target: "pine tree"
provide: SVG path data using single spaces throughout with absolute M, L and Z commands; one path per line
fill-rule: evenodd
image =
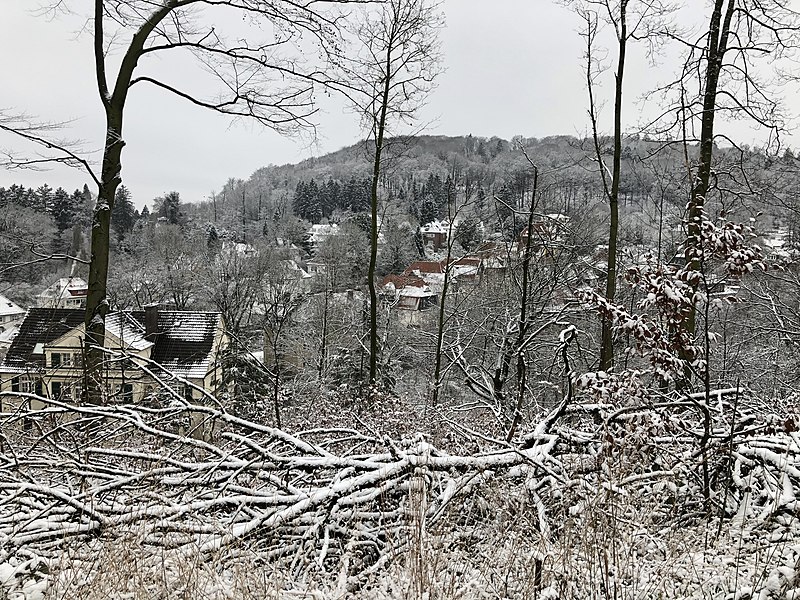
M 50 211 L 53 199 L 53 189 L 46 183 L 36 189 L 35 193 L 36 199 L 36 210 L 42 212 L 48 212 Z
M 72 197 L 62 188 L 60 187 L 54 192 L 51 207 L 51 213 L 60 234 L 73 226 L 75 222 L 76 214 L 76 209 Z
M 347 190 L 346 194 L 349 201 L 349 209 L 357 213 L 369 210 L 370 206 L 370 179 L 355 180 L 355 178 L 351 178 L 347 185 Z
M 164 217 L 169 224 L 180 225 L 183 215 L 180 209 L 180 194 L 176 191 L 172 191 L 155 200 L 154 204 L 158 209 L 157 213 L 159 217 Z
M 323 213 L 322 208 L 320 191 L 316 182 L 312 178 L 307 187 L 307 192 L 308 198 L 306 208 L 306 214 L 305 218 L 312 223 L 318 223 L 321 221 Z
M 16 184 L 12 184 L 7 191 L 7 196 L 9 201 L 17 204 L 23 206 L 25 205 L 25 197 L 27 190 L 22 186 Z
M 319 223 L 323 214 L 320 198 L 320 190 L 313 178 L 309 183 L 298 182 L 293 200 L 293 211 L 299 217 L 313 223 Z
M 438 203 L 434 198 L 432 194 L 424 193 L 421 202 L 419 209 L 419 221 L 421 225 L 427 224 L 439 218 L 440 211 Z
M 292 203 L 292 207 L 294 214 L 301 218 L 304 218 L 307 202 L 307 184 L 303 181 L 298 181 L 295 191 Z
M 323 217 L 330 218 L 334 211 L 340 208 L 340 200 L 341 191 L 339 183 L 330 178 L 327 182 L 320 187 L 320 201 Z
M 132 195 L 126 186 L 120 185 L 115 194 L 114 206 L 112 210 L 111 219 L 112 226 L 120 238 L 124 238 L 125 234 L 132 230 L 136 220 L 135 207 L 131 199 Z

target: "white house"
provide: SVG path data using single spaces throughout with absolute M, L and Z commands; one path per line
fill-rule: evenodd
M 24 317 L 26 310 L 20 307 L 4 296 L 0 294 L 0 329 L 7 325 L 20 320 Z
M 86 303 L 86 298 L 88 294 L 88 283 L 80 277 L 69 277 L 65 278 L 61 278 L 43 291 L 37 295 L 37 306 L 41 308 L 84 308 Z

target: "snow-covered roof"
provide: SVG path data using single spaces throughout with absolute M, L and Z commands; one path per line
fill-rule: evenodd
M 158 334 L 150 358 L 168 371 L 176 375 L 191 379 L 203 378 L 209 370 L 214 357 L 214 342 L 217 331 L 221 326 L 221 314 L 213 312 L 158 311 Z
M 45 300 L 52 299 L 57 299 L 69 297 L 82 297 L 88 295 L 88 283 L 80 277 L 68 277 L 59 279 L 39 294 L 38 297 Z
M 388 275 L 383 279 L 382 286 L 382 290 L 386 293 L 404 297 L 432 297 L 436 295 L 426 283 L 419 277 L 412 275 Z
M 13 340 L 17 335 L 19 331 L 19 326 L 12 326 L 10 327 L 0 328 L 0 347 L 6 346 L 10 345 Z
M 399 296 L 406 297 L 416 297 L 420 298 L 437 296 L 427 285 L 421 288 L 414 286 L 410 286 L 403 288 L 398 291 Z
M 241 256 L 249 256 L 257 253 L 257 249 L 252 245 L 240 242 L 233 242 L 226 240 L 222 244 L 221 248 L 222 252 L 234 254 Z
M 153 346 L 153 343 L 145 338 L 145 330 L 141 323 L 132 317 L 129 313 L 121 312 L 115 312 L 108 315 L 106 319 L 106 331 L 118 339 L 123 347 L 139 351 Z
M 479 268 L 477 265 L 467 264 L 455 264 L 451 266 L 451 272 L 454 277 L 465 277 L 476 276 L 479 272 Z
M 0 294 L 0 316 L 4 317 L 10 315 L 12 316 L 17 315 L 21 316 L 25 314 L 26 311 L 4 296 Z
M 340 228 L 338 224 L 315 224 L 310 227 L 308 232 L 310 239 L 315 243 L 319 243 L 331 236 L 339 235 L 340 231 Z
M 446 234 L 449 229 L 449 223 L 445 221 L 434 220 L 421 226 L 419 231 L 423 234 L 429 233 L 431 234 L 435 233 Z
M 145 311 L 110 313 L 106 319 L 106 328 L 109 333 L 122 340 L 126 348 L 145 349 L 152 346 L 150 358 L 164 369 L 176 375 L 191 379 L 202 379 L 208 372 L 215 357 L 215 341 L 222 326 L 221 313 L 211 312 L 160 311 L 157 318 L 157 327 L 152 342 L 145 338 Z M 83 327 L 84 309 L 64 309 L 34 308 L 29 310 L 2 364 L 3 371 L 18 371 L 34 367 L 45 367 L 45 349 L 61 338 Z
M 307 279 L 312 277 L 312 275 L 303 269 L 295 260 L 291 259 L 286 259 L 286 265 L 289 271 L 295 272 L 296 276 L 300 279 Z

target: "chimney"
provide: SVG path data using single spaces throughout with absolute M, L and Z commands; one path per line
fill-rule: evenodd
M 159 332 L 158 329 L 159 303 L 156 303 L 145 305 L 145 317 L 144 321 L 145 327 L 145 338 L 151 342 L 155 340 Z

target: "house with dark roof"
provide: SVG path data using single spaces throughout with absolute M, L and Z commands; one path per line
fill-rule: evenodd
M 10 345 L 17 333 L 19 321 L 25 316 L 26 310 L 22 308 L 1 294 L 0 295 L 0 360 L 2 360 Z
M 200 400 L 204 390 L 213 393 L 221 389 L 222 376 L 220 354 L 228 342 L 221 314 L 214 312 L 191 312 L 162 310 L 155 304 L 142 311 L 109 313 L 106 319 L 105 347 L 109 358 L 103 371 L 105 387 L 109 402 L 139 402 L 162 383 L 179 390 L 188 399 Z M 84 382 L 83 358 L 85 353 L 84 313 L 83 309 L 45 308 L 31 308 L 26 315 L 0 366 L 0 391 L 28 392 L 56 399 L 79 400 Z

